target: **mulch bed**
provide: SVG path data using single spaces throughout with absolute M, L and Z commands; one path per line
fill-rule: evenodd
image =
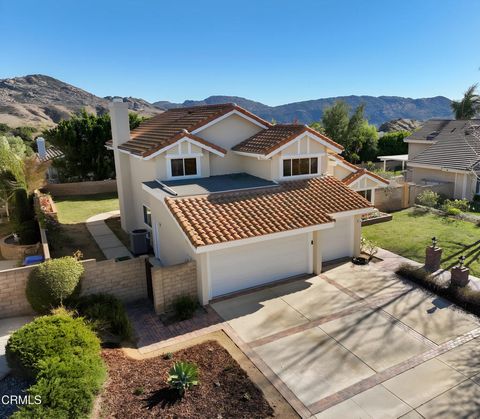
M 251 382 L 246 373 L 224 348 L 214 341 L 210 341 L 176 352 L 170 360 L 161 356 L 143 360 L 128 359 L 121 349 L 103 349 L 102 355 L 108 367 L 109 378 L 102 399 L 101 412 L 108 417 L 123 418 L 148 418 L 152 417 L 173 418 L 265 418 L 273 415 L 273 410 L 263 396 L 259 388 Z M 179 360 L 193 362 L 199 366 L 199 385 L 187 391 L 183 398 L 178 398 L 177 393 L 171 390 L 165 382 L 169 370 L 174 363 Z

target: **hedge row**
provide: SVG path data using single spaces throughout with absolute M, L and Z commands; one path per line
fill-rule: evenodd
M 35 383 L 28 390 L 32 397 L 41 396 L 41 404 L 32 404 L 23 407 L 12 416 L 16 418 L 80 418 L 89 417 L 95 396 L 99 391 L 106 376 L 106 370 L 100 355 L 100 342 L 96 335 L 88 326 L 83 318 L 74 318 L 65 310 L 58 310 L 56 314 L 40 317 L 18 330 L 10 337 L 6 349 L 7 360 L 14 373 L 25 376 L 35 378 Z

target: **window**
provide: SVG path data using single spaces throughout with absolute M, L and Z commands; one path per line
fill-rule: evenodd
M 480 195 L 480 178 L 477 178 L 476 185 L 476 195 Z
M 372 190 L 370 189 L 368 190 L 366 190 L 358 191 L 358 193 L 370 202 L 373 202 L 371 201 L 372 195 Z
M 147 206 L 143 205 L 143 213 L 144 223 L 149 226 L 152 227 L 152 221 L 151 210 Z
M 184 158 L 180 159 L 171 159 L 171 171 L 172 177 L 187 176 L 192 176 L 197 175 L 197 162 L 196 158 Z
M 283 159 L 283 177 L 304 175 L 318 174 L 318 157 L 312 158 L 285 159 Z

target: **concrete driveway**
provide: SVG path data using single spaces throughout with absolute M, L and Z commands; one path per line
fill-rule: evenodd
M 450 305 L 447 301 L 431 295 L 400 279 L 381 263 L 360 267 L 347 263 L 334 268 L 319 276 L 275 286 L 214 303 L 213 307 L 246 345 L 258 367 L 272 381 L 303 417 L 332 418 L 359 418 L 480 417 L 480 340 L 480 321 Z

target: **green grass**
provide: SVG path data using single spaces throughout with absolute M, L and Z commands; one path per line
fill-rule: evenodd
M 106 194 L 102 194 L 75 196 L 63 197 L 54 197 L 54 201 L 57 207 L 59 221 L 63 224 L 71 224 L 82 223 L 92 216 L 101 213 L 120 209 L 119 207 L 118 197 L 116 193 L 110 193 Z
M 470 269 L 472 275 L 480 276 L 480 228 L 476 224 L 451 218 L 441 216 L 430 213 L 420 213 L 413 208 L 393 213 L 393 221 L 364 227 L 362 230 L 365 237 L 373 241 L 379 246 L 410 259 L 420 262 L 424 262 L 425 250 L 426 246 L 430 244 L 433 236 L 437 237 L 439 246 L 443 248 L 442 267 L 449 269 L 457 263 L 459 256 L 464 255 L 466 259 L 466 264 Z

